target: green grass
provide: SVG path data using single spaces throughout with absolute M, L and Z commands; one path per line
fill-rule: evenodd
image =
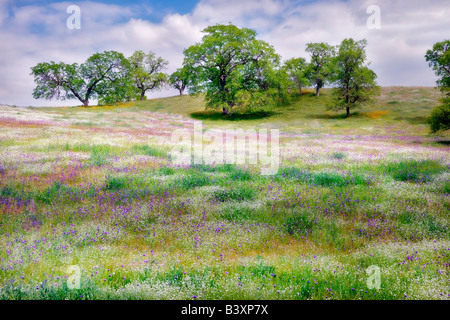
M 286 232 L 291 235 L 296 234 L 305 235 L 309 235 L 307 234 L 312 233 L 312 230 L 316 224 L 314 219 L 311 220 L 310 218 L 303 214 L 298 214 L 300 215 L 291 216 L 286 219 L 285 224 Z
M 168 155 L 169 154 L 165 151 L 155 147 L 146 145 L 134 145 L 131 150 L 137 154 L 145 155 L 155 157 L 167 157 Z
M 218 190 L 213 193 L 213 199 L 217 201 L 222 202 L 233 200 L 240 201 L 251 200 L 255 198 L 255 194 L 253 190 L 249 187 L 245 186 L 237 186 L 233 188 L 228 190 L 229 189 L 223 190 Z
M 1 131 L 0 190 L 0 299 L 71 299 L 139 299 L 232 300 L 361 299 L 365 300 L 448 299 L 448 265 L 450 241 L 448 131 L 432 137 L 424 120 L 438 100 L 440 93 L 432 88 L 398 88 L 383 88 L 378 100 L 345 118 L 345 113 L 325 111 L 331 95 L 325 88 L 317 98 L 308 88 L 303 96 L 293 96 L 291 105 L 278 108 L 269 114 L 242 115 L 237 112 L 227 119 L 218 111 L 205 111 L 202 96 L 181 96 L 105 106 L 30 109 L 30 117 L 65 119 L 63 124 L 42 126 L 14 120 L 16 110 L 9 112 L 0 124 L 5 130 Z M 259 165 L 175 165 L 168 156 L 170 132 L 179 128 L 192 129 L 189 120 L 203 120 L 204 129 L 280 129 L 280 167 L 276 175 L 262 176 Z M 67 267 L 78 265 L 81 271 L 81 289 L 69 289 Z M 381 271 L 381 288 L 369 289 L 367 268 L 377 265 Z M 67 121 L 81 125 L 67 126 Z
M 445 168 L 438 162 L 434 160 L 406 160 L 395 163 L 389 163 L 381 166 L 382 170 L 387 174 L 391 176 L 396 180 L 406 182 L 413 182 L 417 183 L 426 182 L 432 181 L 435 175 L 445 171 Z
M 304 170 L 294 167 L 286 167 L 280 169 L 276 175 L 276 179 L 285 179 L 292 180 L 313 185 L 329 187 L 340 187 L 352 185 L 368 185 L 372 184 L 371 178 L 367 178 L 362 175 L 358 173 L 350 174 L 343 174 L 332 172 L 312 172 L 309 170 Z
M 251 207 L 237 206 L 228 206 L 224 208 L 223 208 L 221 213 L 220 214 L 221 218 L 231 221 L 242 221 L 251 220 L 253 215 L 254 215 L 254 209 L 250 208 Z
M 124 189 L 127 185 L 127 180 L 129 180 L 125 177 L 107 177 L 105 184 L 105 190 L 115 191 Z
M 340 152 L 336 152 L 334 153 L 333 153 L 331 157 L 335 159 L 340 160 L 344 159 L 346 157 L 344 153 Z
M 194 188 L 208 185 L 212 182 L 210 178 L 208 176 L 201 174 L 195 174 L 193 175 L 185 176 L 176 180 L 173 184 L 173 187 L 178 187 L 186 190 Z

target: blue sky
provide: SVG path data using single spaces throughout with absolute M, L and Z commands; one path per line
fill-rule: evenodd
M 176 12 L 180 14 L 188 14 L 197 5 L 198 1 L 180 0 L 146 0 L 134 1 L 112 0 L 107 1 L 105 0 L 98 0 L 93 2 L 109 5 L 116 5 L 124 7 L 133 6 L 137 8 L 135 12 L 135 17 L 146 19 L 156 22 L 162 20 L 165 15 L 174 13 Z M 19 0 L 12 3 L 14 7 L 21 7 L 31 5 L 49 6 L 56 3 L 69 3 L 65 0 L 49 1 Z M 139 8 L 151 8 L 150 12 L 146 10 L 139 10 Z M 80 3 L 80 1 L 71 1 L 72 4 Z
M 450 8 L 448 0 L 435 0 L 425 3 L 419 0 L 320 0 L 214 0 L 186 1 L 174 0 L 106 1 L 102 0 L 82 1 L 56 1 L 0 0 L 0 41 L 2 45 L 0 52 L 0 103 L 25 106 L 64 105 L 78 105 L 77 101 L 58 101 L 36 100 L 31 96 L 35 85 L 29 69 L 41 61 L 82 62 L 94 53 L 106 50 L 117 50 L 129 57 L 135 50 L 152 51 L 170 62 L 166 72 L 170 73 L 180 66 L 183 60 L 183 50 L 201 39 L 203 29 L 209 25 L 230 22 L 240 27 L 249 27 L 258 31 L 258 37 L 270 43 L 284 59 L 301 56 L 309 59 L 304 46 L 310 42 L 327 42 L 336 46 L 345 38 L 351 37 L 357 40 L 365 38 L 368 42 L 367 53 L 370 66 L 378 75 L 378 83 L 383 86 L 435 86 L 436 77 L 425 61 L 424 56 L 434 43 L 450 38 Z M 81 11 L 81 30 L 69 30 L 65 24 L 70 15 L 66 11 L 69 5 L 78 5 Z M 371 4 L 380 7 L 380 29 L 369 29 L 366 22 L 370 16 L 366 10 Z M 151 93 L 148 97 L 157 97 L 175 95 L 174 91 L 167 90 Z

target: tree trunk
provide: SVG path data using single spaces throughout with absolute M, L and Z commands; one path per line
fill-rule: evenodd
M 316 96 L 319 96 L 319 92 L 320 88 L 319 85 L 317 85 L 316 90 Z
M 184 88 L 180 88 L 179 91 L 179 95 L 182 96 L 184 91 Z
M 302 87 L 299 87 L 299 95 L 302 96 Z
M 233 103 L 235 102 L 229 102 L 228 104 L 228 108 L 224 107 L 223 108 L 223 114 L 227 116 L 229 116 L 229 112 L 231 111 L 235 104 Z
M 350 115 L 350 108 L 348 107 L 346 107 L 346 117 L 348 118 Z
M 86 107 L 89 105 L 89 100 L 87 99 L 83 101 L 83 106 Z
M 142 93 L 141 91 L 140 100 L 143 101 L 145 97 L 145 91 L 143 91 Z

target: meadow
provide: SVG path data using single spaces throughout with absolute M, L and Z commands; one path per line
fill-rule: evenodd
M 450 164 L 449 131 L 431 136 L 426 120 L 441 95 L 437 89 L 420 87 L 383 87 L 379 99 L 347 118 L 342 114 L 325 110 L 331 93 L 325 89 L 319 98 L 307 89 L 303 96 L 293 97 L 292 104 L 266 113 L 236 114 L 225 119 L 219 112 L 205 111 L 202 96 L 181 96 L 105 106 L 50 108 L 0 106 L 0 299 L 281 299 L 370 299 L 381 300 L 416 299 L 450 299 Z M 180 128 L 193 130 L 193 120 L 201 120 L 205 129 L 254 128 L 280 129 L 280 168 L 275 175 L 261 176 L 258 165 L 206 165 L 176 166 L 170 158 L 172 132 Z M 370 285 L 370 265 L 380 268 L 379 288 Z M 69 266 L 78 266 L 80 278 L 79 289 L 67 282 L 73 275 Z

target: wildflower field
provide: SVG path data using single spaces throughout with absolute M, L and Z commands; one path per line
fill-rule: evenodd
M 202 96 L 183 96 L 97 107 L 40 108 L 0 106 L 0 299 L 283 299 L 449 299 L 450 239 L 450 134 L 430 135 L 426 120 L 441 95 L 434 88 L 384 87 L 378 100 L 349 118 L 325 110 L 331 93 L 327 90 L 318 98 L 308 91 L 290 105 L 265 114 L 235 115 L 225 119 L 217 112 L 205 112 Z M 257 128 L 278 129 L 280 133 L 280 168 L 275 175 L 261 175 L 258 165 L 206 165 L 176 166 L 171 159 L 171 133 L 180 128 L 193 130 L 193 120 L 202 121 L 204 129 Z M 379 268 L 379 287 L 373 285 L 369 268 Z M 74 268 L 78 268 L 79 287 L 70 286 Z

